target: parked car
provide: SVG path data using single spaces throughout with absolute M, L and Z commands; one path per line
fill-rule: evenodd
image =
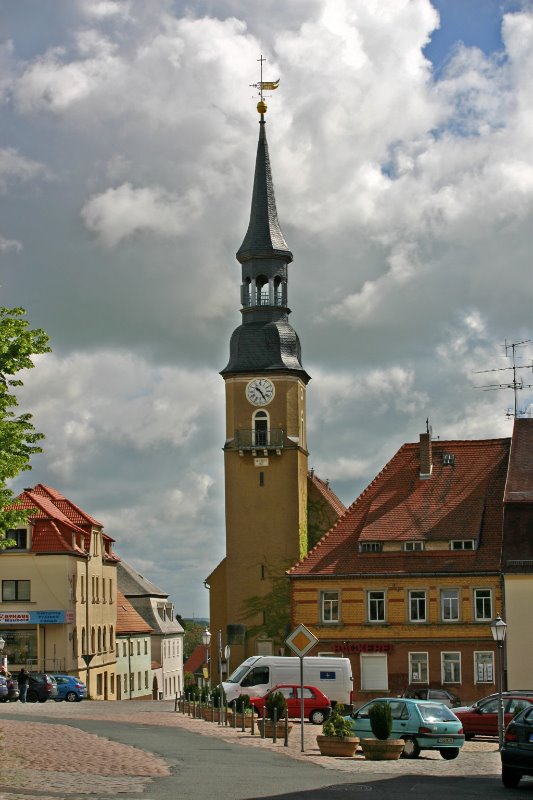
M 475 736 L 498 736 L 498 714 L 499 696 L 495 694 L 481 700 L 470 707 L 454 709 L 454 712 L 462 723 L 466 740 L 470 740 Z M 519 710 L 533 705 L 533 694 L 518 694 L 513 692 L 502 694 L 504 706 L 504 725 L 508 725 Z
M 481 704 L 483 704 L 490 699 L 496 698 L 500 697 L 498 693 L 494 692 L 468 705 L 458 707 L 454 709 L 454 712 L 468 710 L 472 708 L 476 708 Z M 533 690 L 512 689 L 514 690 L 506 690 L 502 692 L 502 697 L 504 698 L 516 696 L 527 697 L 533 697 Z
M 450 708 L 439 702 L 402 698 L 378 698 L 367 703 L 346 718 L 351 724 L 354 735 L 363 738 L 374 738 L 370 725 L 369 710 L 377 702 L 384 703 L 390 706 L 393 723 L 391 737 L 405 740 L 402 758 L 417 758 L 422 750 L 438 750 L 443 758 L 447 760 L 456 759 L 465 740 L 461 723 Z
M 409 686 L 400 696 L 405 698 L 435 701 L 440 702 L 448 707 L 452 708 L 461 706 L 461 702 L 459 697 L 448 690 L 441 687 L 436 688 L 412 686 Z
M 516 788 L 524 775 L 533 776 L 533 706 L 529 706 L 514 717 L 506 728 L 503 747 L 501 751 L 502 773 L 502 782 L 506 788 Z
M 7 680 L 4 676 L 0 676 L 0 702 L 8 702 L 8 687 Z
M 87 697 L 87 689 L 85 684 L 76 677 L 65 674 L 54 674 L 53 677 L 55 678 L 57 685 L 57 696 L 53 699 L 57 702 L 64 701 L 73 702 L 80 701 Z
M 312 686 L 303 686 L 304 712 L 304 717 L 314 724 L 322 724 L 329 716 L 331 712 L 331 705 L 330 701 L 321 690 Z M 268 695 L 275 692 L 280 692 L 285 696 L 287 703 L 288 716 L 291 718 L 300 718 L 301 714 L 301 687 L 297 685 L 281 684 L 272 688 L 270 692 L 261 697 L 254 697 L 250 699 L 250 704 L 257 712 L 262 717 L 263 711 Z
M 8 699 L 10 702 L 14 702 L 18 700 L 20 695 L 18 681 L 16 678 L 11 677 L 7 679 L 8 691 Z
M 27 702 L 45 702 L 50 698 L 54 699 L 57 695 L 57 684 L 54 678 L 50 674 L 33 672 L 28 674 L 29 681 L 26 698 Z

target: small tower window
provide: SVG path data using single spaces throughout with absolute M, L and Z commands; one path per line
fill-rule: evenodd
M 257 277 L 256 282 L 257 301 L 257 305 L 261 305 L 265 306 L 270 304 L 269 291 L 269 285 L 268 278 L 263 275 Z
M 254 441 L 254 445 L 257 447 L 266 447 L 268 443 L 269 432 L 268 427 L 268 413 L 260 409 L 260 411 L 255 412 L 253 419 Z

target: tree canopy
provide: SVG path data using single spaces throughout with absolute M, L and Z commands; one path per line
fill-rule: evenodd
M 45 437 L 34 429 L 31 413 L 17 413 L 18 402 L 14 389 L 23 385 L 21 378 L 15 376 L 22 370 L 34 367 L 32 356 L 50 351 L 48 335 L 41 329 L 32 330 L 25 317 L 25 309 L 0 307 L 0 550 L 9 544 L 4 538 L 5 532 L 26 520 L 27 513 L 20 509 L 6 509 L 14 500 L 13 491 L 7 487 L 7 481 L 15 477 L 22 471 L 31 469 L 30 460 L 33 454 L 43 452 L 38 442 Z

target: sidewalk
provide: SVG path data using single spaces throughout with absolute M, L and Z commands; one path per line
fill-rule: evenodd
M 294 722 L 287 747 L 281 739 L 276 743 L 242 731 L 240 727 L 226 727 L 175 712 L 173 702 L 107 702 L 85 701 L 74 704 L 49 702 L 43 704 L 8 703 L 0 705 L 0 749 L 2 753 L 0 764 L 0 800 L 57 800 L 57 795 L 101 794 L 116 795 L 121 792 L 142 793 L 153 777 L 168 775 L 170 771 L 162 759 L 150 753 L 63 725 L 62 720 L 86 719 L 183 728 L 202 735 L 215 737 L 247 747 L 269 748 L 287 757 L 317 764 L 326 769 L 353 773 L 357 779 L 376 770 L 376 762 L 366 762 L 362 754 L 348 760 L 321 756 L 316 745 L 316 736 L 322 731 L 320 726 L 304 724 L 304 749 L 302 753 L 300 722 Z M 438 776 L 499 776 L 500 760 L 496 740 L 466 742 L 457 760 L 444 761 L 438 752 L 424 752 L 419 759 L 379 763 L 379 771 L 384 775 L 416 774 Z M 44 722 L 24 721 L 30 717 L 41 716 Z M 43 792 L 56 793 L 46 797 Z M 9 751 L 4 745 L 9 741 Z M 38 798 L 32 791 L 39 792 Z

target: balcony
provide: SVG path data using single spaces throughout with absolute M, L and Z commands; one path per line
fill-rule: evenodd
M 270 429 L 266 430 L 242 429 L 235 432 L 235 437 L 231 445 L 232 449 L 241 451 L 260 450 L 280 450 L 284 448 L 284 433 L 283 429 Z

